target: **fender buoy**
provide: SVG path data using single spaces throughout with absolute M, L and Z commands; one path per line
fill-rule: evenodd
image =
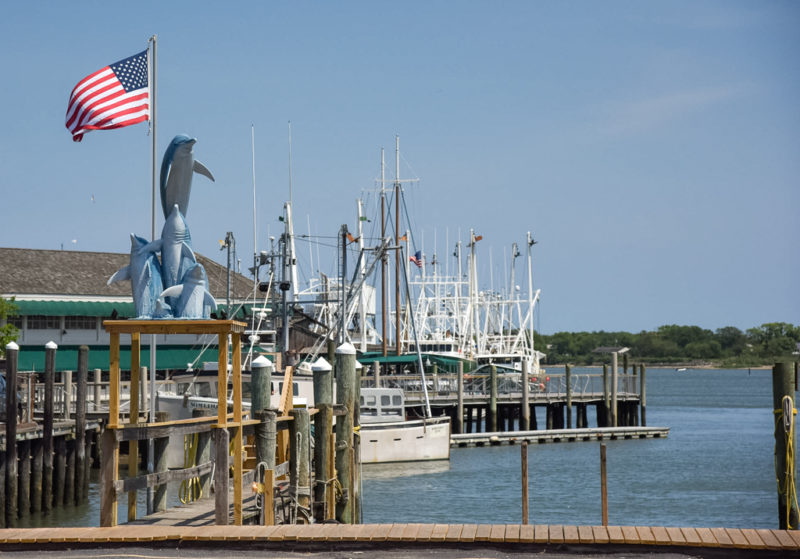
M 541 383 L 539 384 L 540 390 L 540 391 L 544 391 L 545 387 L 545 385 Z

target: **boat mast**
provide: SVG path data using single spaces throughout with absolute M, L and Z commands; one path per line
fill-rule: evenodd
M 359 260 L 359 271 L 362 283 L 365 281 L 365 262 L 363 257 L 364 251 L 363 229 L 362 208 L 362 199 L 357 199 L 358 217 L 358 236 L 359 252 L 362 256 Z M 360 300 L 360 321 L 361 335 L 360 350 L 365 353 L 367 349 L 366 320 L 366 301 L 364 288 L 362 287 L 359 294 Z
M 381 257 L 381 294 L 382 340 L 382 355 L 387 357 L 387 323 L 386 316 L 387 308 L 386 293 L 387 281 L 386 277 L 387 269 L 387 255 L 384 251 Z M 381 241 L 382 243 L 386 240 L 385 206 L 386 202 L 385 189 L 385 166 L 384 149 L 381 147 L 381 190 L 380 194 L 381 202 Z
M 400 311 L 401 307 L 400 302 L 400 276 L 401 272 L 400 263 L 400 251 L 395 251 L 395 319 L 396 353 L 397 356 L 401 355 L 401 347 L 400 332 L 401 320 Z M 396 246 L 400 246 L 399 209 L 400 188 L 399 167 L 399 136 L 396 135 L 395 178 L 394 190 L 395 192 L 395 238 Z

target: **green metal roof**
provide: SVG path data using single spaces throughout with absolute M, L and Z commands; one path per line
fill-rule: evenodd
M 19 309 L 18 315 L 70 316 L 92 316 L 109 317 L 115 309 L 119 318 L 128 318 L 136 315 L 133 302 L 116 302 L 45 300 L 15 300 L 14 303 Z
M 171 369 L 185 370 L 188 364 L 194 361 L 199 354 L 200 349 L 181 346 L 158 345 L 156 354 L 157 360 L 157 366 L 158 370 Z M 19 351 L 18 366 L 18 371 L 43 371 L 45 362 L 45 348 L 40 348 L 21 346 Z M 56 352 L 56 360 L 55 365 L 56 371 L 77 370 L 78 346 L 59 346 Z M 89 346 L 88 370 L 99 369 L 106 371 L 109 369 L 109 348 L 105 346 Z M 130 370 L 130 347 L 120 346 L 120 366 L 122 370 Z M 203 354 L 202 361 L 218 361 L 218 351 L 216 347 L 210 347 Z M 150 353 L 148 346 L 143 344 L 140 354 L 140 362 L 142 366 L 149 366 Z
M 416 364 L 418 359 L 416 354 L 390 355 L 384 356 L 379 352 L 367 352 L 362 354 L 358 357 L 358 361 L 366 366 L 376 361 L 382 364 Z M 441 370 L 456 371 L 459 362 L 464 362 L 464 371 L 471 371 L 475 366 L 475 362 L 468 360 L 430 354 L 422 353 L 423 362 L 427 366 L 428 362 L 436 364 Z

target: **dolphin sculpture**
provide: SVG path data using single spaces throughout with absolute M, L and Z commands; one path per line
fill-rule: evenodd
M 176 203 L 174 204 L 171 212 L 168 216 L 163 226 L 161 238 L 151 243 L 154 249 L 161 252 L 161 265 L 163 284 L 164 289 L 177 285 L 188 269 L 197 261 L 191 247 L 191 235 L 187 224 Z M 174 304 L 174 300 L 170 298 L 167 302 L 170 306 Z
M 138 318 L 146 318 L 159 317 L 165 315 L 164 308 L 158 309 L 156 305 L 157 300 L 163 289 L 161 267 L 156 256 L 157 248 L 157 243 L 150 243 L 146 240 L 131 233 L 130 263 L 113 274 L 107 281 L 107 286 L 118 281 L 131 280 L 134 303 Z
M 184 134 L 179 134 L 173 138 L 163 157 L 160 175 L 160 189 L 162 208 L 166 219 L 174 204 L 178 204 L 180 210 L 183 215 L 187 215 L 193 173 L 197 172 L 206 176 L 213 181 L 215 180 L 210 171 L 200 162 L 194 159 L 193 146 L 197 140 Z
M 175 318 L 187 318 L 192 319 L 209 318 L 211 310 L 216 310 L 216 302 L 208 290 L 207 277 L 203 265 L 196 263 L 187 270 L 180 284 L 165 289 L 160 295 L 159 299 L 170 297 L 177 302 L 172 307 Z

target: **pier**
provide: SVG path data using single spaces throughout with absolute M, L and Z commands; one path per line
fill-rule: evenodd
M 553 443 L 587 441 L 598 441 L 655 438 L 666 438 L 670 429 L 666 427 L 611 427 L 609 428 L 592 428 L 502 432 L 455 434 L 451 435 L 451 447 L 483 446 L 507 444 L 536 443 Z

